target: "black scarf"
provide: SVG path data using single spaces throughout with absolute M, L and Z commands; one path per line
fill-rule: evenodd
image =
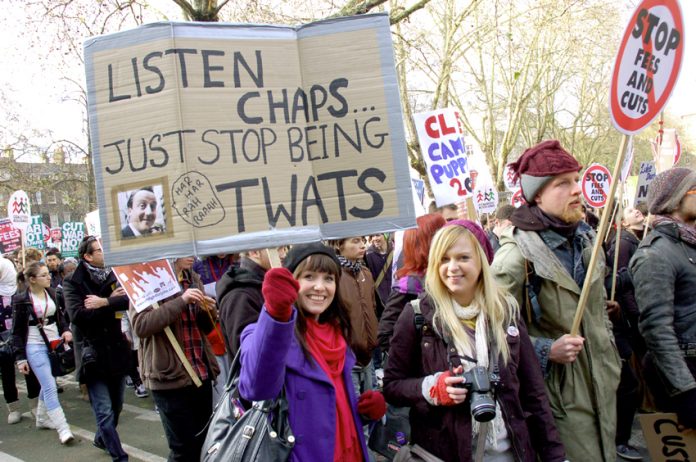
M 664 224 L 671 224 L 677 228 L 680 239 L 691 246 L 696 247 L 696 227 L 687 224 L 671 216 L 663 215 L 656 215 L 652 223 L 653 227 Z
M 111 268 L 109 267 L 100 268 L 92 266 L 86 261 L 84 261 L 85 266 L 89 274 L 92 281 L 100 285 L 104 283 L 108 278 L 111 272 Z
M 547 215 L 537 206 L 522 205 L 514 211 L 510 219 L 514 226 L 526 231 L 542 231 L 547 229 L 551 229 L 560 235 L 569 238 L 573 236 L 578 227 L 580 222 L 572 223 L 566 223 L 558 218 Z

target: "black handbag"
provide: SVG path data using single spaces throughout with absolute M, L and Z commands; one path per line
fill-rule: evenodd
M 238 352 L 233 361 L 223 395 L 219 400 L 208 423 L 206 436 L 201 452 L 200 462 L 248 462 L 253 461 L 264 462 L 287 461 L 296 441 L 288 423 L 288 407 L 284 386 L 278 399 L 253 402 L 250 407 L 244 405 L 238 390 L 239 377 L 241 369 L 240 351 Z
M 43 321 L 38 319 L 32 303 L 30 311 L 31 315 L 37 323 L 37 327 L 42 338 L 48 349 L 47 355 L 50 363 L 52 376 L 57 377 L 67 375 L 75 370 L 75 363 L 74 350 L 62 340 L 55 348 L 51 348 L 51 345 L 43 329 Z
M 371 431 L 368 444 L 369 448 L 391 461 L 399 451 L 401 447 L 407 444 L 410 436 L 409 407 L 396 407 L 388 404 L 387 409 L 385 422 L 379 421 L 375 424 Z
M 14 362 L 14 351 L 11 333 L 10 329 L 0 332 L 0 361 L 5 362 Z

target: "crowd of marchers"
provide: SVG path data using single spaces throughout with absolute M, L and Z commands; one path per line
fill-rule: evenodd
M 116 461 L 129 460 L 117 430 L 127 382 L 139 397 L 152 396 L 169 446 L 169 461 L 200 461 L 208 423 L 237 356 L 241 365 L 238 387 L 243 403 L 275 399 L 283 392 L 294 443 L 288 458 L 293 461 L 374 461 L 379 458 L 409 460 L 405 454 L 420 451 L 442 461 L 589 461 L 639 460 L 642 456 L 629 442 L 636 412 L 672 412 L 682 427 L 696 429 L 696 171 L 678 166 L 658 174 L 650 185 L 646 203 L 625 207 L 609 235 L 597 235 L 597 217 L 583 203 L 579 182 L 582 165 L 556 141 L 550 139 L 528 149 L 511 165 L 527 203 L 517 208 L 503 204 L 489 220 L 469 221 L 462 205 L 439 208 L 417 219 L 417 227 L 392 234 L 376 234 L 277 248 L 282 265 L 273 268 L 267 249 L 171 261 L 181 291 L 151 307 L 136 311 L 105 259 L 98 238 L 86 236 L 78 248 L 78 258 L 62 259 L 59 251 L 30 249 L 0 258 L 0 331 L 4 345 L 0 372 L 10 425 L 21 421 L 16 371 L 23 375 L 37 428 L 55 429 L 62 444 L 75 440 L 62 409 L 50 357 L 57 347 L 73 348 L 77 376 L 95 416 L 94 444 Z M 582 290 L 588 297 L 577 335 L 571 333 Z M 589 268 L 593 245 L 603 245 L 594 269 Z M 174 348 L 170 332 L 191 367 L 187 369 Z M 385 452 L 378 439 L 391 439 Z

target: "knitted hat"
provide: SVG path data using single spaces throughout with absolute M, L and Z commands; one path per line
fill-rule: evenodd
M 647 202 L 650 214 L 669 214 L 675 211 L 678 207 L 682 199 L 689 190 L 696 188 L 696 172 L 688 168 L 676 167 L 665 171 L 657 175 L 648 187 Z
M 326 246 L 319 242 L 313 242 L 315 243 L 293 245 L 288 253 L 284 261 L 284 266 L 289 270 L 294 273 L 295 270 L 303 260 L 314 254 L 323 254 L 332 258 L 336 265 L 340 275 L 341 267 L 340 263 L 337 258 L 335 251 L 331 248 Z
M 563 149 L 558 140 L 547 140 L 527 149 L 518 160 L 510 165 L 511 169 L 515 172 L 515 179 L 519 178 L 523 195 L 527 202 L 534 203 L 534 198 L 544 185 L 554 177 L 560 174 L 579 171 L 582 167 L 570 153 Z
M 458 220 L 453 220 L 447 223 L 446 226 L 450 226 L 455 225 L 464 227 L 471 232 L 478 241 L 484 252 L 487 260 L 490 265 L 493 262 L 494 252 L 490 242 L 484 230 L 476 223 L 472 221 L 464 219 L 456 219 Z

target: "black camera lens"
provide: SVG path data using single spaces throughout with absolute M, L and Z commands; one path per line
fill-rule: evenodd
M 493 420 L 496 414 L 496 408 L 494 400 L 490 396 L 490 394 L 472 393 L 471 400 L 471 413 L 475 420 L 479 422 L 487 422 Z

